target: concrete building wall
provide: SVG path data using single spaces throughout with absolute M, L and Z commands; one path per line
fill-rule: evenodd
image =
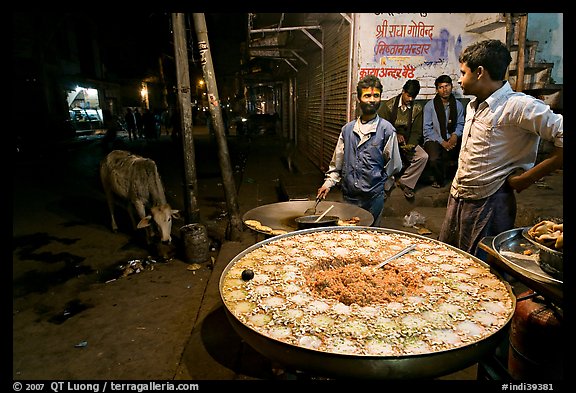
M 553 63 L 554 66 L 551 72 L 552 83 L 557 84 L 563 84 L 563 13 L 528 13 L 527 39 L 533 41 L 539 42 L 536 52 L 536 62 L 541 63 Z

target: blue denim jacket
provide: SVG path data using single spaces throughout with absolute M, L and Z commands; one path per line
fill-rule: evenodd
M 385 152 L 385 147 L 389 139 L 395 132 L 394 128 L 389 122 L 379 118 L 375 133 L 371 134 L 369 139 L 360 144 L 360 135 L 354 131 L 354 126 L 357 121 L 352 121 L 345 125 L 342 130 L 342 136 L 344 143 L 344 156 L 341 174 L 341 184 L 343 193 L 349 197 L 363 199 L 369 199 L 384 192 L 384 185 L 388 177 L 386 170 L 386 165 L 389 158 Z

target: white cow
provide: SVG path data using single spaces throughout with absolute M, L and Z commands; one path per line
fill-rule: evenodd
M 112 231 L 117 232 L 118 228 L 114 215 L 114 200 L 116 196 L 128 202 L 128 209 L 135 229 L 146 228 L 148 245 L 152 243 L 153 239 L 158 235 L 162 244 L 171 244 L 171 238 L 172 218 L 179 218 L 179 211 L 172 209 L 166 200 L 164 190 L 155 162 L 151 159 L 142 157 L 123 150 L 113 150 L 100 162 L 100 176 L 111 215 Z M 136 210 L 139 220 L 137 224 L 131 208 Z M 149 210 L 150 214 L 145 213 Z

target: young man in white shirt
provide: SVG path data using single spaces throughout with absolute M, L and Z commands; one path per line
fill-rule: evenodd
M 456 174 L 452 182 L 446 215 L 438 239 L 473 254 L 479 241 L 486 236 L 494 236 L 514 228 L 516 216 L 516 205 L 515 192 L 521 192 L 538 180 L 563 166 L 563 116 L 555 113 L 542 101 L 526 94 L 513 91 L 508 81 L 504 80 L 511 58 L 508 48 L 500 40 L 485 40 L 471 45 L 462 52 L 459 59 L 461 75 L 458 81 L 465 95 L 473 95 L 477 98 L 470 101 L 466 109 L 466 118 Z M 540 162 L 536 162 L 540 139 L 551 141 L 554 147 L 549 156 Z

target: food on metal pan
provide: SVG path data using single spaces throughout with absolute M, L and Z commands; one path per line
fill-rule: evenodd
M 553 228 L 556 223 L 548 220 L 544 220 L 536 224 L 528 230 L 528 234 L 534 239 L 544 234 L 553 232 Z
M 558 250 L 563 249 L 563 231 L 557 238 L 555 244 L 555 248 Z
M 563 223 L 561 224 L 548 220 L 543 220 L 532 227 L 528 230 L 528 234 L 531 238 L 537 242 L 546 246 L 554 249 L 559 250 L 563 249 Z
M 253 220 L 249 219 L 244 221 L 245 225 L 249 226 L 247 227 L 255 228 L 262 225 L 260 221 L 256 220 Z
M 272 232 L 272 228 L 268 226 L 263 225 L 259 225 L 255 227 L 256 230 L 267 233 L 271 233 Z
M 562 232 L 558 231 L 559 232 L 547 233 L 543 234 L 536 238 L 540 243 L 547 244 L 551 244 L 555 243 L 558 238 L 562 235 Z
M 535 253 L 527 253 L 528 250 L 523 251 L 522 253 L 510 251 L 508 250 L 501 250 L 500 253 L 503 256 L 509 258 L 514 258 L 520 260 L 526 261 L 530 261 L 536 263 L 538 263 L 539 254 Z
M 361 220 L 359 217 L 355 216 L 345 220 L 338 220 L 337 225 L 342 226 L 356 226 Z
M 222 298 L 228 310 L 242 323 L 262 335 L 288 344 L 328 353 L 374 356 L 401 356 L 444 351 L 476 343 L 504 327 L 514 312 L 514 300 L 509 287 L 486 266 L 467 254 L 438 241 L 402 234 L 370 230 L 342 229 L 299 234 L 270 241 L 242 256 L 223 273 L 221 288 Z M 366 268 L 375 265 L 416 242 L 416 248 L 379 269 Z M 246 268 L 254 271 L 254 277 L 248 281 L 241 279 Z
M 277 235 L 288 233 L 287 231 L 280 229 L 274 229 L 268 226 L 264 225 L 259 221 L 258 220 L 248 219 L 250 220 L 245 220 L 244 223 L 246 225 L 250 228 L 258 231 L 271 234 L 276 236 Z
M 254 273 L 253 270 L 249 269 L 245 269 L 244 271 L 243 269 L 241 276 L 244 281 L 248 281 L 252 279 L 254 277 Z

